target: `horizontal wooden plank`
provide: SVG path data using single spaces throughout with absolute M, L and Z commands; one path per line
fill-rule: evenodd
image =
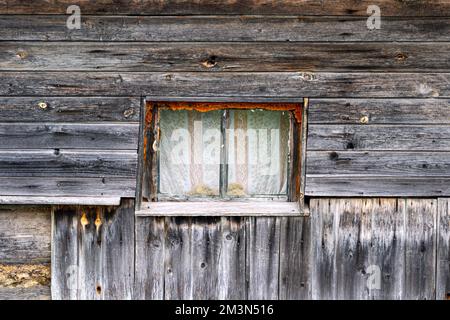
M 233 202 L 227 201 L 219 201 L 197 202 L 151 202 L 143 203 L 141 209 L 135 212 L 137 216 L 274 216 L 293 215 L 300 214 L 298 203 L 294 202 L 289 202 L 255 201 L 251 202 L 237 201 Z
M 369 124 L 450 124 L 450 99 L 311 99 L 308 111 L 308 124 L 360 124 L 363 118 L 367 116 Z
M 433 197 L 446 196 L 450 195 L 450 178 L 412 177 L 394 178 L 389 176 L 385 177 L 337 176 L 321 175 L 323 176 L 313 175 L 307 175 L 306 179 L 305 194 L 308 196 L 327 196 L 340 197 L 363 196 L 372 196 L 402 197 L 406 196 L 417 197 Z
M 370 0 L 355 1 L 349 0 L 336 1 L 328 0 L 324 1 L 296 0 L 281 1 L 271 0 L 243 0 L 239 1 L 231 0 L 224 1 L 208 0 L 187 1 L 183 0 L 166 0 L 162 1 L 150 0 L 127 2 L 116 0 L 98 2 L 94 1 L 74 0 L 69 2 L 65 0 L 46 1 L 40 0 L 29 2 L 18 0 L 5 0 L 0 8 L 0 13 L 5 14 L 65 14 L 68 6 L 74 4 L 80 6 L 82 14 L 135 14 L 140 15 L 163 14 L 178 14 L 182 15 L 193 14 L 290 14 L 321 15 L 325 14 L 334 15 L 359 15 L 366 16 L 368 6 L 374 3 Z M 410 1 L 382 0 L 377 2 L 381 9 L 384 16 L 412 16 L 416 15 L 425 16 L 450 16 L 450 4 L 448 0 Z
M 112 206 L 119 205 L 121 198 L 119 197 L 104 197 L 106 196 L 98 197 L 71 197 L 37 196 L 0 196 L 0 205 L 27 205 L 31 204 L 48 205 L 75 205 Z
M 361 175 L 362 177 L 371 176 L 387 176 L 387 175 L 400 177 L 415 176 L 421 176 L 426 177 L 430 176 L 439 177 L 446 176 L 450 177 L 450 152 L 406 152 L 384 151 L 354 152 L 356 151 L 311 151 L 307 153 L 307 169 L 306 174 L 311 175 L 318 174 L 323 175 L 327 174 L 332 175 Z
M 51 246 L 50 242 L 51 228 L 51 211 L 49 206 L 6 206 L 2 205 L 0 208 L 0 263 L 5 264 L 23 264 L 50 263 L 50 256 Z
M 139 124 L 130 124 L 114 123 L 108 124 L 102 123 L 80 124 L 50 123 L 0 123 L 0 149 L 43 149 L 47 148 L 58 149 L 89 149 L 136 150 L 137 146 Z
M 129 43 L 31 42 L 3 42 L 0 54 L 0 70 L 19 71 L 29 70 L 38 71 L 62 70 L 67 71 L 159 71 L 171 72 L 184 71 L 254 71 L 258 72 L 273 71 L 384 71 L 427 71 L 448 72 L 450 68 L 447 54 L 450 50 L 450 43 L 322 43 L 294 43 L 290 42 L 264 43 L 239 42 L 235 43 L 166 43 Z
M 95 196 L 99 197 L 104 196 L 131 197 L 135 197 L 135 192 L 136 178 L 70 178 L 48 177 L 2 177 L 0 180 L 0 196 L 66 196 L 70 197 L 85 196 Z
M 62 40 L 81 41 L 211 41 L 221 42 L 226 41 L 364 41 L 417 41 L 421 42 L 438 41 L 450 41 L 450 22 L 448 18 L 421 17 L 389 18 L 382 12 L 382 27 L 377 30 L 368 30 L 367 25 L 367 17 L 299 16 L 143 16 L 93 16 L 83 15 L 80 29 L 68 30 L 66 24 L 68 17 L 64 11 L 64 15 L 0 16 L 0 39 L 7 41 L 16 40 L 31 40 L 54 41 Z
M 50 285 L 44 286 L 38 285 L 40 286 L 35 286 L 27 288 L 0 288 L 0 300 L 51 300 L 51 294 Z
M 157 94 L 161 96 L 234 96 L 297 97 L 378 97 L 382 98 L 393 97 L 450 97 L 450 73 L 429 73 L 425 74 L 409 73 L 388 73 L 384 72 L 370 73 L 321 73 L 299 72 L 253 72 L 249 73 L 237 72 L 224 72 L 158 73 L 137 72 L 133 73 L 99 72 L 0 72 L 3 84 L 0 88 L 0 95 L 7 96 L 91 96 L 104 95 L 113 96 L 148 95 Z
M 22 176 L 37 177 L 50 177 L 54 176 L 63 177 L 102 177 L 106 176 L 127 177 L 136 177 L 137 155 L 136 151 L 103 151 L 93 150 L 89 151 L 79 150 L 61 150 L 57 152 L 50 150 L 16 150 L 3 150 L 0 154 L 0 177 L 18 177 Z
M 352 150 L 358 151 L 367 150 L 417 151 L 450 151 L 450 126 L 446 125 L 328 125 L 310 124 L 308 130 L 308 151 L 319 150 L 327 151 Z
M 96 97 L 38 97 L 34 98 L 26 97 L 0 97 L 0 122 L 91 122 L 108 121 L 135 122 L 139 121 L 140 103 L 139 98 L 130 98 L 126 97 L 122 98 Z M 39 106 L 40 103 L 46 103 L 45 109 Z

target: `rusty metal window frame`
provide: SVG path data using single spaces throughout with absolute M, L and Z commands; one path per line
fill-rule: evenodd
M 305 216 L 309 215 L 309 210 L 304 198 L 305 182 L 307 125 L 308 98 L 290 99 L 218 98 L 194 98 L 190 97 L 176 98 L 161 97 L 155 96 L 151 97 L 147 96 L 141 98 L 141 113 L 139 145 L 139 156 L 136 189 L 136 215 L 143 216 L 287 216 L 298 215 Z M 228 199 L 224 201 L 218 200 L 202 202 L 190 201 L 157 201 L 157 184 L 155 184 L 155 166 L 159 165 L 156 158 L 152 153 L 153 145 L 158 139 L 153 127 L 154 123 L 153 118 L 154 106 L 166 103 L 175 109 L 194 110 L 198 108 L 210 108 L 206 110 L 247 109 L 287 110 L 292 112 L 296 120 L 296 127 L 291 126 L 290 130 L 294 131 L 295 138 L 294 143 L 298 142 L 294 155 L 293 166 L 297 169 L 293 172 L 289 170 L 287 179 L 291 181 L 292 188 L 292 179 L 296 180 L 295 188 L 289 196 L 290 201 L 271 201 L 263 202 L 250 199 Z M 144 201 L 144 194 L 146 199 L 151 201 Z

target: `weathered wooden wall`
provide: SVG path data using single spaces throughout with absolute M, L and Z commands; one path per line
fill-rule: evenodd
M 120 198 L 134 198 L 141 96 L 154 95 L 176 97 L 236 97 L 274 99 L 310 97 L 307 160 L 306 194 L 311 197 L 403 197 L 387 199 L 348 199 L 312 198 L 311 218 L 134 218 L 131 200 L 123 200 L 119 209 L 100 208 L 101 225 L 96 227 L 97 209 L 85 207 L 62 207 L 53 212 L 53 298 L 286 298 L 444 298 L 450 290 L 449 263 L 448 200 L 442 198 L 450 196 L 450 4 L 449 0 L 417 1 L 351 1 L 268 0 L 223 1 L 148 0 L 130 3 L 122 1 L 69 1 L 80 5 L 82 16 L 81 30 L 69 30 L 66 26 L 68 1 L 30 1 L 8 0 L 0 2 L 0 203 L 119 203 Z M 0 221 L 31 227 L 19 238 L 20 228 L 0 228 L 0 265 L 47 265 L 49 261 L 50 209 L 19 209 L 0 208 Z M 15 276 L 8 271 L 8 288 L 0 288 L 0 297 L 49 297 L 48 284 L 30 289 L 10 285 Z M 368 266 L 377 265 L 382 269 L 382 291 L 367 291 Z M 380 30 L 367 30 L 367 6 L 371 4 L 379 4 L 382 18 Z
M 52 296 L 61 300 L 71 298 L 198 299 L 446 299 L 449 289 L 449 199 L 394 199 L 390 198 L 350 199 L 323 198 L 310 200 L 311 217 L 248 218 L 216 217 L 187 218 L 140 217 L 134 222 L 132 202 L 127 200 L 118 211 L 109 215 L 100 214 L 102 224 L 96 227 L 95 222 L 97 214 L 95 210 L 81 209 L 54 211 L 55 226 L 53 235 L 56 245 L 53 252 Z M 368 282 L 380 270 L 379 286 L 371 289 Z M 83 223 L 83 212 L 88 217 Z M 135 242 L 133 232 L 135 226 Z

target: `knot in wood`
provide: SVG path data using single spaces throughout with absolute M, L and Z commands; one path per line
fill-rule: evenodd
M 44 110 L 48 108 L 48 107 L 47 103 L 43 102 L 39 102 L 38 105 L 40 109 Z

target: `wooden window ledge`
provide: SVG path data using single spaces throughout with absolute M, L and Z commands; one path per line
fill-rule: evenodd
M 298 202 L 280 202 L 258 201 L 233 201 L 205 201 L 203 202 L 146 202 L 142 203 L 141 209 L 136 211 L 136 216 L 284 216 L 301 215 Z

